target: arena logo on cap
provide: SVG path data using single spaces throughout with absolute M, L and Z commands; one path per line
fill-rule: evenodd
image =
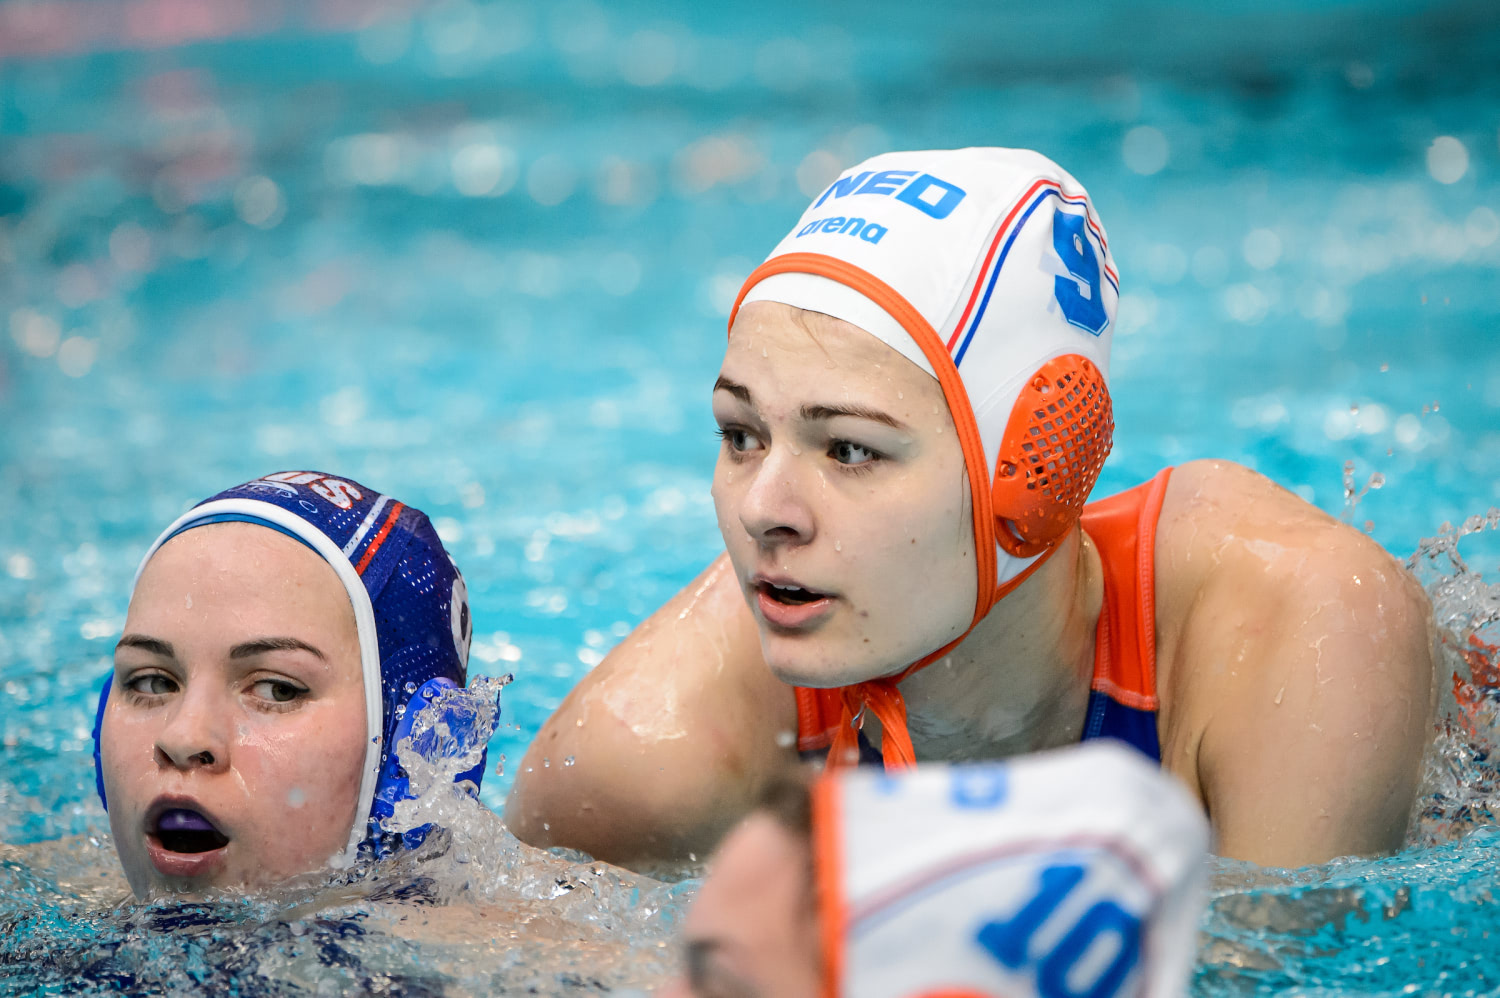
M 361 490 L 351 483 L 313 472 L 287 471 L 266 476 L 260 481 L 271 483 L 284 483 L 288 485 L 306 485 L 317 495 L 341 509 L 347 510 L 352 508 L 354 502 L 363 500 L 364 496 Z
M 796 234 L 796 239 L 818 232 L 855 236 L 869 243 L 878 243 L 887 232 L 887 227 L 873 223 L 867 223 L 865 219 L 856 217 L 833 216 L 825 219 L 818 219 L 804 225 Z
M 869 195 L 892 197 L 915 208 L 935 219 L 947 218 L 966 196 L 964 189 L 927 173 L 914 170 L 889 170 L 885 171 L 866 171 L 837 179 L 811 207 L 818 208 L 831 197 L 837 199 L 850 196 Z

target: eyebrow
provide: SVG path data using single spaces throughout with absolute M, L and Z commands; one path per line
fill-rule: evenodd
M 799 414 L 805 420 L 824 420 L 839 417 L 861 418 L 886 425 L 899 430 L 910 432 L 910 426 L 880 410 L 855 404 L 810 404 L 800 407 Z M 722 390 L 749 405 L 753 405 L 753 397 L 750 389 L 721 375 L 714 384 L 714 392 Z
M 277 636 L 256 639 L 238 644 L 231 648 L 229 656 L 231 660 L 250 657 L 272 651 L 293 650 L 300 650 L 308 652 L 326 662 L 328 657 L 318 648 L 294 637 Z
M 752 395 L 748 387 L 732 381 L 721 375 L 717 378 L 713 388 L 714 393 L 721 390 L 728 392 L 748 405 L 753 405 Z
M 175 658 L 175 652 L 171 643 L 144 635 L 130 633 L 123 635 L 117 643 L 116 649 L 129 647 L 136 648 L 167 658 Z
M 839 417 L 850 417 L 859 418 L 883 424 L 902 431 L 911 430 L 906 424 L 882 411 L 868 407 L 852 404 L 843 404 L 835 405 L 818 404 L 801 406 L 800 416 L 806 420 L 824 420 Z

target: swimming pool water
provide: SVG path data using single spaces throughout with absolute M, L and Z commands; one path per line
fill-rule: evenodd
M 992 144 L 1033 146 L 1064 163 L 1094 194 L 1123 274 L 1112 378 L 1119 432 L 1100 489 L 1127 487 L 1165 464 L 1211 455 L 1243 461 L 1362 526 L 1395 554 L 1500 502 L 1500 369 L 1493 290 L 1500 261 L 1500 37 L 1487 3 L 1352 3 L 1098 4 L 1085 11 L 1010 3 L 813 5 L 779 2 L 717 12 L 684 3 L 307 4 L 163 3 L 0 3 L 0 510 L 0 759 L 0 842 L 31 843 L 105 828 L 92 789 L 88 728 L 136 560 L 162 523 L 227 483 L 288 466 L 332 469 L 396 493 L 431 514 L 465 571 L 475 608 L 475 670 L 516 674 L 490 760 L 509 766 L 572 683 L 719 549 L 707 491 L 715 444 L 707 399 L 734 290 L 812 196 L 841 167 L 881 149 Z M 1490 993 L 1490 838 L 1426 836 L 1402 857 L 1250 882 L 1224 872 L 1196 993 Z M 65 928 L 56 882 L 22 864 L 0 893 L 8 924 L 40 905 L 34 932 L 0 945 L 8 966 L 66 937 L 83 947 L 134 932 L 108 919 Z M 1500 546 L 1492 529 L 1464 539 L 1469 584 L 1452 611 L 1478 628 L 1494 620 Z M 1453 743 L 1448 785 L 1484 799 L 1487 756 Z M 359 961 L 426 960 L 428 943 L 359 949 Z M 490 774 L 483 800 L 499 808 L 512 773 Z M 1461 808 L 1445 797 L 1433 823 L 1450 828 Z

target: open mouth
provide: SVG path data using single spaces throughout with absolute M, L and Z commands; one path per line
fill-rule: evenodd
M 154 832 L 162 847 L 169 852 L 194 854 L 212 851 L 227 845 L 229 841 L 210 821 L 198 812 L 188 809 L 171 809 L 162 813 L 156 822 Z
M 762 581 L 758 586 L 758 590 L 774 601 L 787 606 L 800 606 L 826 598 L 827 594 L 822 593 L 796 586 L 784 586 Z

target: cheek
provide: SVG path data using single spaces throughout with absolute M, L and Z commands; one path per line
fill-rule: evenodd
M 289 849 L 287 859 L 321 861 L 343 846 L 356 807 L 364 760 L 364 719 L 362 705 L 356 716 L 352 711 L 322 712 L 324 716 L 308 716 L 296 724 L 259 724 L 254 721 L 242 721 L 236 766 L 252 799 L 261 803 L 260 824 L 264 829 L 281 830 L 292 824 L 306 833 L 298 838 L 302 847 Z
M 149 775 L 155 745 L 154 726 L 121 711 L 116 697 L 120 694 L 111 692 L 111 703 L 107 706 L 100 732 L 100 763 L 107 797 L 111 804 L 111 811 L 127 809 L 132 805 L 132 786 Z
M 884 621 L 906 633 L 919 620 L 924 644 L 970 623 L 977 586 L 973 548 L 973 528 L 968 506 L 954 484 L 935 488 L 930 481 L 921 483 L 879 517 L 850 518 L 850 523 L 881 524 L 885 529 L 866 529 L 862 537 L 844 541 L 844 550 L 855 552 L 851 560 L 857 574 L 875 587 L 869 594 L 879 606 L 869 605 L 873 621 Z M 952 482 L 957 476 L 944 475 L 938 481 Z M 903 580 L 900 586 L 888 585 L 890 578 Z
M 732 509 L 737 497 L 736 482 L 743 477 L 736 467 L 721 453 L 715 465 L 711 488 L 711 495 L 721 522 L 732 513 Z
M 739 516 L 741 497 L 749 480 L 748 471 L 735 465 L 721 455 L 716 465 L 711 487 L 711 496 L 715 507 L 716 520 L 727 549 L 733 558 L 737 548 L 737 542 L 742 543 L 748 536 L 740 523 Z

